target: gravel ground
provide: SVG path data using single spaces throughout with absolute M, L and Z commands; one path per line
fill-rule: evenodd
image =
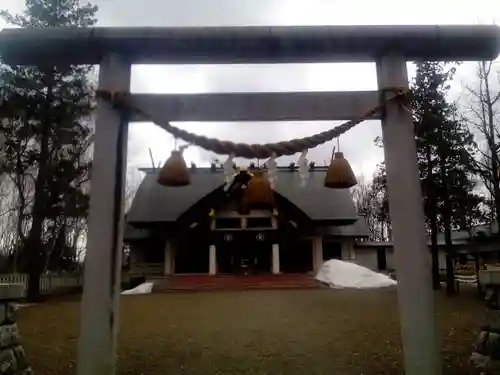
M 194 375 L 227 374 L 285 374 L 289 375 L 320 374 L 358 375 L 363 374 L 402 374 L 401 349 L 397 308 L 397 296 L 393 289 L 365 291 L 329 290 L 320 289 L 303 291 L 274 291 L 220 292 L 127 296 L 122 298 L 118 375 L 151 375 L 177 374 Z M 19 325 L 28 357 L 38 375 L 65 375 L 74 373 L 79 323 L 79 301 L 53 301 L 36 306 L 25 307 L 19 311 Z M 441 294 L 437 294 L 438 318 L 441 333 L 444 374 L 462 375 L 469 374 L 468 361 L 473 343 L 483 320 L 484 308 L 476 294 L 464 293 L 454 298 L 448 298 Z

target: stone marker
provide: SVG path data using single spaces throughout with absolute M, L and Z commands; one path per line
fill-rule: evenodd
M 12 301 L 18 300 L 24 297 L 25 286 L 22 284 L 0 284 L 0 375 L 23 375 L 34 374 L 27 361 L 24 349 L 20 342 L 20 337 L 16 321 L 16 312 Z

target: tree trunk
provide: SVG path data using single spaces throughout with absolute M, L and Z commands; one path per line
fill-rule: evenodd
M 51 109 L 53 93 L 53 70 L 52 69 L 45 75 L 47 87 L 46 106 L 46 117 L 42 124 L 40 144 L 40 158 L 38 168 L 38 172 L 34 186 L 35 187 L 33 208 L 32 213 L 32 225 L 26 243 L 26 250 L 28 261 L 28 270 L 29 278 L 27 294 L 28 301 L 35 302 L 40 299 L 40 278 L 43 268 L 44 252 L 42 240 L 43 225 L 45 220 L 44 210 L 46 194 L 46 186 L 49 163 L 49 142 L 52 122 Z
M 26 244 L 26 250 L 28 262 L 28 266 L 27 267 L 29 278 L 27 294 L 27 300 L 30 302 L 36 302 L 40 300 L 40 286 L 39 282 L 42 271 L 43 251 L 43 245 L 40 241 L 42 232 L 43 218 L 33 216 L 33 223 Z
M 454 259 L 452 239 L 451 220 L 451 203 L 448 196 L 449 178 L 446 165 L 447 161 L 447 154 L 442 144 L 439 145 L 440 163 L 440 174 L 442 186 L 441 193 L 442 191 L 442 201 L 443 203 L 442 218 L 444 230 L 445 242 L 446 270 L 446 289 L 447 295 L 455 295 L 456 293 L 455 277 L 454 272 Z
M 430 220 L 431 221 L 430 226 L 431 243 L 430 247 L 431 257 L 432 279 L 433 289 L 438 291 L 441 287 L 440 278 L 439 252 L 437 240 L 438 230 L 437 216 L 435 213 L 435 207 L 434 209 L 434 213 L 431 215 Z
M 451 233 L 451 229 L 448 225 L 445 229 L 445 240 L 446 262 L 446 289 L 447 295 L 455 295 L 457 291 L 456 289 L 454 269 L 454 257 L 452 244 Z
M 486 66 L 486 62 L 482 62 L 481 65 L 484 75 L 484 102 L 481 104 L 486 107 L 487 121 L 487 127 L 485 130 L 488 147 L 491 154 L 491 180 L 493 187 L 493 196 L 497 229 L 497 235 L 500 236 L 500 183 L 498 154 L 496 148 L 495 116 L 493 107 L 494 105 L 494 100 L 492 100 L 491 96 L 489 80 L 489 70 Z
M 63 230 L 59 225 L 56 218 L 53 222 L 51 233 L 52 238 L 48 245 L 45 249 L 44 258 L 44 263 L 43 272 L 48 272 L 51 264 L 51 259 L 58 245 L 58 242 L 61 230 Z M 61 226 L 64 227 L 64 224 Z M 57 252 L 56 255 L 57 258 Z
M 17 236 L 16 237 L 16 250 L 14 256 L 14 270 L 16 273 L 20 262 L 23 269 L 25 261 L 22 257 L 25 254 L 19 254 L 25 251 L 26 240 L 24 228 L 24 222 L 26 206 L 27 206 L 26 202 L 25 191 L 24 176 L 21 171 L 23 171 L 21 157 L 21 144 L 19 144 L 16 155 L 16 166 L 14 182 L 17 190 L 19 203 L 16 227 Z M 19 263 L 19 259 L 21 260 Z
M 430 222 L 430 227 L 431 247 L 430 245 L 431 259 L 432 285 L 434 290 L 439 290 L 441 286 L 440 279 L 439 252 L 437 238 L 438 232 L 437 209 L 437 204 L 436 195 L 434 190 L 434 186 L 427 188 L 428 206 L 427 214 L 428 214 Z M 431 150 L 429 145 L 426 149 L 427 167 L 427 177 L 430 182 L 432 178 L 433 173 L 432 169 Z
M 482 287 L 480 282 L 479 279 L 480 264 L 479 263 L 479 256 L 477 252 L 474 253 L 475 272 L 477 279 L 477 288 L 478 292 L 480 292 L 482 291 Z

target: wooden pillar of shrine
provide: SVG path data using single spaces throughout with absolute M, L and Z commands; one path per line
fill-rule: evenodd
M 217 273 L 217 264 L 216 245 L 212 244 L 209 247 L 209 275 L 216 275 Z
M 430 254 L 428 250 L 421 190 L 416 154 L 413 119 L 411 114 L 396 100 L 387 105 L 382 121 L 382 128 L 388 188 L 390 215 L 392 220 L 395 264 L 398 284 L 398 299 L 406 375 L 436 375 L 441 373 L 434 313 L 434 296 L 431 283 L 430 267 Z M 399 88 L 408 89 L 408 81 L 406 59 L 402 56 L 394 54 L 384 56 L 377 61 L 377 75 L 380 90 Z M 381 91 L 385 97 L 394 93 Z
M 124 226 L 123 199 L 126 171 L 128 122 L 119 111 L 103 101 L 99 100 L 95 122 L 94 152 L 91 182 L 87 245 L 85 260 L 83 294 L 81 306 L 81 321 L 77 365 L 77 375 L 114 374 L 116 356 L 121 268 L 123 230 Z M 119 90 L 128 91 L 130 85 L 131 65 L 113 53 L 105 56 L 100 65 L 99 76 L 99 90 Z

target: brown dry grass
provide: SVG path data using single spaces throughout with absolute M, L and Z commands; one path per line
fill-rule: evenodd
M 136 375 L 184 374 L 188 375 L 231 374 L 330 374 L 386 374 L 401 374 L 401 351 L 395 290 L 361 291 L 322 290 L 223 292 L 180 294 L 157 294 L 145 296 L 129 296 L 122 298 L 120 341 L 118 373 Z M 24 308 L 20 311 L 19 324 L 25 349 L 37 375 L 65 375 L 74 373 L 76 348 L 79 325 L 79 303 L 74 301 L 59 301 Z M 438 294 L 438 320 L 441 328 L 444 374 L 464 375 L 469 373 L 467 361 L 484 314 L 483 305 L 477 296 L 469 293 L 451 299 Z

